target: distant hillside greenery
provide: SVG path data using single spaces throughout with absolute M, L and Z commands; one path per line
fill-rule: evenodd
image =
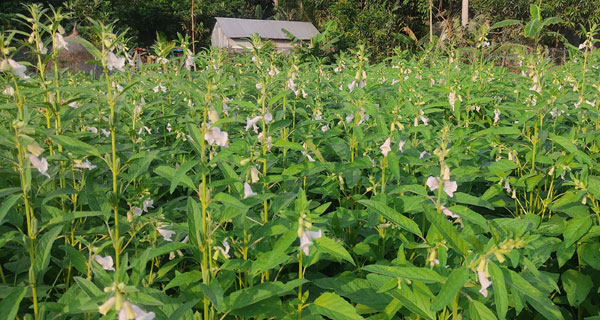
M 197 48 L 210 46 L 210 32 L 217 16 L 245 18 L 310 21 L 320 30 L 324 30 L 328 22 L 330 38 L 336 39 L 335 47 L 337 51 L 355 48 L 359 44 L 366 44 L 375 58 L 390 56 L 395 47 L 414 48 L 416 43 L 411 33 L 424 44 L 429 38 L 429 6 L 431 1 L 435 35 L 456 29 L 460 16 L 461 0 L 195 0 L 194 25 L 192 29 L 192 0 L 52 0 L 40 2 L 47 6 L 62 7 L 75 14 L 70 24 L 65 26 L 68 31 L 77 21 L 79 33 L 85 36 L 87 31 L 87 16 L 106 22 L 117 20 L 116 28 L 122 31 L 128 29 L 129 42 L 131 46 L 149 47 L 155 42 L 158 33 L 169 39 L 176 39 L 178 33 L 191 35 L 194 28 Z M 592 24 L 600 22 L 600 0 L 557 0 L 553 1 L 507 0 L 469 0 L 471 24 L 491 24 L 508 19 L 528 20 L 529 14 L 529 4 L 534 3 L 541 6 L 543 18 L 554 16 L 562 19 L 563 23 L 551 26 L 550 31 L 557 31 L 576 46 L 582 37 L 581 25 L 587 28 Z M 0 5 L 0 30 L 8 30 L 22 27 L 13 20 L 17 13 L 24 13 L 24 4 L 37 1 L 1 0 Z M 505 41 L 524 42 L 519 30 L 507 28 L 500 38 Z M 465 32 L 453 32 L 459 43 L 468 44 L 476 28 L 472 27 Z M 563 43 L 555 37 L 547 37 L 542 41 L 549 46 L 559 46 Z

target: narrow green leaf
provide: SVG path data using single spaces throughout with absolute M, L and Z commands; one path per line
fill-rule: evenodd
M 224 304 L 224 309 L 229 311 L 239 309 L 253 304 L 271 297 L 284 295 L 292 292 L 293 289 L 306 282 L 304 279 L 295 279 L 284 284 L 278 281 L 272 282 L 266 282 L 252 287 L 239 290 L 232 293 L 223 300 Z
M 462 288 L 469 278 L 469 272 L 467 268 L 462 267 L 453 270 L 448 277 L 442 288 L 439 293 L 433 301 L 431 309 L 435 311 L 440 311 L 446 306 L 450 305 L 461 288 Z
M 0 301 L 0 309 L 2 312 L 4 319 L 9 320 L 14 320 L 17 315 L 18 310 L 21 302 L 25 295 L 27 288 L 17 288 L 12 290 L 10 294 L 8 294 L 5 298 Z
M 421 281 L 427 283 L 435 283 L 442 282 L 446 279 L 433 270 L 428 268 L 414 267 L 389 266 L 379 265 L 368 265 L 364 267 L 363 266 L 363 270 L 374 273 L 388 276 L 396 278 L 401 278 L 410 280 L 415 281 Z
M 172 194 L 181 181 L 188 171 L 198 163 L 198 161 L 188 161 L 179 166 L 179 167 L 176 171 L 171 181 L 170 188 L 169 192 Z
M 370 209 L 381 215 L 388 220 L 393 222 L 403 229 L 421 237 L 422 235 L 421 231 L 416 223 L 412 220 L 406 217 L 398 212 L 392 208 L 386 205 L 376 201 L 370 200 L 359 200 L 358 202 Z
M 54 241 L 56 240 L 64 225 L 59 225 L 49 230 L 43 234 L 38 243 L 37 250 L 37 256 L 34 264 L 36 273 L 36 277 L 42 280 L 45 270 L 48 266 L 50 261 L 50 255 Z
M 464 255 L 468 255 L 468 249 L 472 246 L 462 238 L 455 227 L 449 222 L 446 218 L 436 211 L 431 209 L 426 209 L 425 212 L 426 217 L 431 223 L 442 235 L 448 242 L 452 247 Z
M 188 286 L 197 282 L 201 280 L 202 280 L 202 272 L 201 272 L 197 270 L 193 270 L 188 272 L 187 272 L 176 275 L 165 287 L 164 290 L 167 290 L 174 287 L 183 286 Z
M 488 263 L 488 269 L 492 283 L 493 283 L 492 287 L 494 291 L 494 298 L 496 309 L 497 314 L 500 319 L 505 319 L 508 308 L 508 295 L 504 277 L 503 273 L 499 266 L 490 260 Z
M 90 145 L 75 138 L 69 136 L 61 135 L 56 135 L 51 137 L 59 144 L 62 145 L 66 152 L 71 152 L 83 156 L 87 156 L 92 155 L 97 157 L 101 157 L 101 154 L 98 149 Z
M 170 315 L 168 319 L 171 320 L 177 320 L 181 318 L 192 309 L 192 307 L 200 301 L 200 299 L 192 299 L 192 300 L 185 303 L 179 307 Z
M 476 320 L 497 320 L 497 319 L 493 312 L 482 303 L 476 300 L 470 300 L 470 311 L 471 319 Z
M 4 219 L 6 215 L 12 207 L 16 204 L 19 199 L 21 199 L 22 194 L 13 194 L 2 200 L 4 201 L 2 203 L 0 207 L 0 225 L 2 224 Z

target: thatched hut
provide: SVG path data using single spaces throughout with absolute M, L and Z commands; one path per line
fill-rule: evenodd
M 100 67 L 88 62 L 95 59 L 93 55 L 81 44 L 73 40 L 77 39 L 81 39 L 75 27 L 74 26 L 72 34 L 64 38 L 67 43 L 67 48 L 61 49 L 58 53 L 58 68 L 66 68 L 74 72 L 83 72 L 87 74 L 93 73 L 98 75 L 101 70 Z M 47 68 L 52 68 L 53 64 L 48 64 Z

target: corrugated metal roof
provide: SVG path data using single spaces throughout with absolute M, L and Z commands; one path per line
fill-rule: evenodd
M 252 36 L 252 34 L 258 34 L 261 38 L 287 40 L 289 39 L 282 30 L 283 28 L 292 34 L 297 38 L 303 40 L 308 40 L 317 34 L 319 34 L 318 30 L 309 22 L 289 21 L 261 20 L 229 18 L 217 17 L 217 23 L 221 28 L 224 34 L 230 38 L 248 38 Z

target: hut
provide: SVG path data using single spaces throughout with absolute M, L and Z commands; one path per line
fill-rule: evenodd
M 283 30 L 285 30 L 291 34 L 296 38 L 303 41 L 311 41 L 309 40 L 320 32 L 309 22 L 264 20 L 243 19 L 216 17 L 217 21 L 213 29 L 211 37 L 211 42 L 214 47 L 218 47 L 227 48 L 232 51 L 241 51 L 247 48 L 252 48 L 250 39 L 254 33 L 264 40 L 271 40 L 278 51 L 289 52 L 293 46 L 289 37 Z
M 89 62 L 96 59 L 82 44 L 72 40 L 80 38 L 75 26 L 71 35 L 64 38 L 67 43 L 67 47 L 62 49 L 58 53 L 58 68 L 66 68 L 73 72 L 83 72 L 87 74 L 94 73 L 95 76 L 101 72 L 101 68 Z M 48 63 L 47 69 L 49 70 L 53 66 Z

